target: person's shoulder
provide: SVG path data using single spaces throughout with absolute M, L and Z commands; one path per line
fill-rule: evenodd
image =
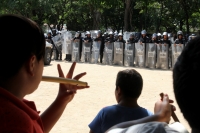
M 14 130 L 18 131 L 17 130 L 25 132 L 31 132 L 33 130 L 32 121 L 30 117 L 23 111 L 15 105 L 7 101 L 3 100 L 1 100 L 0 105 L 2 108 L 2 106 L 5 107 L 0 109 L 0 122 L 1 128 L 0 133 L 1 131 L 1 130 L 10 131 Z
M 175 42 L 178 42 L 179 40 L 180 39 L 175 39 Z
M 111 112 L 117 109 L 117 105 L 110 105 L 112 106 L 107 106 L 101 109 L 101 111 L 105 112 L 103 113 L 110 112 Z
M 137 108 L 142 112 L 147 113 L 149 115 L 153 115 L 153 113 L 149 110 L 145 108 L 141 107 Z

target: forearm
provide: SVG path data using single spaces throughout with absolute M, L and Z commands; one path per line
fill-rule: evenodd
M 125 128 L 138 124 L 149 122 L 155 121 L 159 121 L 162 122 L 162 121 L 159 115 L 154 115 L 146 117 L 145 117 L 141 119 L 130 121 L 121 123 L 116 125 L 112 127 L 108 130 L 105 132 L 107 132 L 113 129 L 118 128 Z
M 43 124 L 45 133 L 51 132 L 50 131 L 56 123 L 62 114 L 65 109 L 67 105 L 67 103 L 57 100 L 56 100 L 44 111 L 46 112 L 42 113 L 40 117 L 41 117 Z

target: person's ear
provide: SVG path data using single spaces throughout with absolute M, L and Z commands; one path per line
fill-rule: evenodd
M 34 73 L 36 68 L 36 64 L 37 60 L 35 55 L 34 55 L 30 57 L 28 61 L 27 66 L 28 73 L 32 76 L 33 76 L 36 74 Z
M 118 96 L 120 96 L 122 92 L 120 87 L 118 86 L 116 90 Z

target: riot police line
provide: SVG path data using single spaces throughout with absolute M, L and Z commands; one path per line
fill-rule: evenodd
M 107 65 L 131 66 L 140 67 L 145 67 L 155 69 L 166 69 L 173 68 L 174 64 L 175 64 L 178 57 L 180 55 L 186 44 L 184 40 L 182 31 L 177 32 L 178 37 L 176 40 L 172 37 L 166 32 L 163 33 L 163 37 L 158 37 L 162 35 L 159 33 L 154 33 L 151 39 L 146 36 L 146 32 L 147 31 L 143 30 L 140 37 L 136 36 L 133 32 L 125 32 L 122 36 L 122 33 L 117 34 L 110 31 L 107 36 L 105 32 L 102 37 L 101 31 L 95 30 L 97 31 L 92 31 L 84 33 L 76 32 L 74 36 L 72 31 L 62 31 L 57 37 L 53 37 L 52 39 L 58 48 L 61 55 L 65 53 L 66 57 L 65 60 L 75 62 L 93 63 L 96 64 L 101 63 Z

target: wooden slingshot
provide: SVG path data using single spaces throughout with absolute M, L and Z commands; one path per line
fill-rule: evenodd
M 68 84 L 80 86 L 87 86 L 88 85 L 87 82 L 80 81 L 71 79 L 64 78 L 58 77 L 44 76 L 42 76 L 42 81 L 51 82 L 60 83 L 64 84 Z
M 174 121 L 176 122 L 180 122 L 174 111 L 172 109 L 172 114 L 171 115 Z M 164 94 L 162 93 L 160 93 L 161 99 L 162 101 L 163 99 Z

